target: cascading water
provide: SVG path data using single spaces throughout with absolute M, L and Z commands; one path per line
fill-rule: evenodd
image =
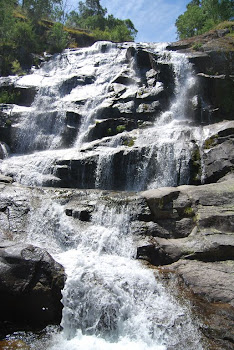
M 31 342 L 32 349 L 46 348 L 52 350 L 59 349 L 63 350 L 88 349 L 92 350 L 106 349 L 110 350 L 117 349 L 161 350 L 180 349 L 198 350 L 202 348 L 200 337 L 195 320 L 191 318 L 189 307 L 181 304 L 163 285 L 156 271 L 150 269 L 135 258 L 137 244 L 140 238 L 134 231 L 134 221 L 136 214 L 136 198 L 134 194 L 127 193 L 117 194 L 98 191 L 81 191 L 76 198 L 76 202 L 92 209 L 92 217 L 90 222 L 85 222 L 66 215 L 64 209 L 65 196 L 69 197 L 69 193 L 53 193 L 54 199 L 46 189 L 44 199 L 40 197 L 34 197 L 34 209 L 31 213 L 31 218 L 28 223 L 28 232 L 27 241 L 32 242 L 36 245 L 50 250 L 56 260 L 65 266 L 67 279 L 63 294 L 63 302 L 64 306 L 62 323 L 63 331 L 59 333 L 52 333 L 53 329 L 48 329 L 49 339 L 43 344 Z
M 78 178 L 76 187 L 83 188 L 138 190 L 189 183 L 188 165 L 190 157 L 190 141 L 197 138 L 197 128 L 192 128 L 189 124 L 187 100 L 196 105 L 195 82 L 191 67 L 184 55 L 164 51 L 165 46 L 140 44 L 143 49 L 157 55 L 157 64 L 168 64 L 173 68 L 174 84 L 174 96 L 166 110 L 143 122 L 145 128 L 135 128 L 140 122 L 134 117 L 127 124 L 115 126 L 115 130 L 120 131 L 113 134 L 113 125 L 116 121 L 112 117 L 112 127 L 108 126 L 108 113 L 142 116 L 148 110 L 151 117 L 159 104 L 149 94 L 160 95 L 163 91 L 163 84 L 159 81 L 151 84 L 157 74 L 157 70 L 144 72 L 148 86 L 144 86 L 140 78 L 135 55 L 127 60 L 126 55 L 129 48 L 137 49 L 137 45 L 130 43 L 121 45 L 106 43 L 97 43 L 90 49 L 68 50 L 52 59 L 30 75 L 21 78 L 15 83 L 19 86 L 35 87 L 38 91 L 32 107 L 12 107 L 11 114 L 20 115 L 18 124 L 14 126 L 17 139 L 16 154 L 2 161 L 0 166 L 2 173 L 14 176 L 15 180 L 30 186 L 60 184 L 59 171 L 67 180 L 62 187 L 68 187 L 73 178 Z M 110 194 L 97 191 L 82 193 L 92 210 L 89 223 L 66 216 L 60 200 L 48 198 L 40 203 L 35 200 L 28 228 L 27 242 L 46 248 L 65 268 L 67 277 L 62 299 L 64 306 L 62 323 L 63 331 L 53 335 L 46 346 L 50 350 L 83 349 L 95 350 L 104 349 L 119 349 L 159 350 L 180 349 L 199 350 L 203 348 L 197 326 L 190 314 L 189 307 L 182 306 L 165 288 L 154 272 L 135 259 L 138 238 L 131 226 L 135 211 L 134 202 L 126 195 L 123 200 L 109 199 Z M 93 131 L 101 122 L 107 123 L 107 133 L 90 140 Z M 80 164 L 78 171 L 73 170 L 73 164 Z M 143 100 L 146 94 L 151 101 Z M 69 138 L 68 147 L 63 147 Z
M 174 81 L 174 96 L 170 97 L 170 108 L 158 115 L 153 124 L 153 112 L 149 128 L 137 128 L 132 125 L 140 125 L 141 121 L 135 118 L 141 118 L 148 109 L 151 114 L 160 102 L 151 100 L 170 89 L 159 81 L 151 85 L 152 77 L 159 75 L 156 68 L 146 73 L 148 87 L 140 76 L 134 56 L 126 61 L 126 51 L 137 44 L 118 45 L 104 42 L 96 44 L 89 49 L 69 50 L 57 56 L 30 75 L 20 78 L 15 84 L 22 87 L 33 87 L 39 90 L 31 107 L 13 107 L 11 114 L 21 115 L 19 122 L 14 127 L 17 155 L 1 163 L 1 171 L 14 176 L 16 180 L 24 184 L 37 185 L 53 184 L 68 187 L 74 182 L 74 187 L 131 190 L 135 191 L 161 186 L 169 185 L 173 186 L 189 182 L 188 164 L 190 157 L 191 140 L 196 138 L 196 128 L 192 128 L 189 124 L 192 120 L 191 105 L 196 103 L 196 81 L 192 74 L 192 69 L 184 54 L 166 52 L 163 45 L 140 45 L 144 49 L 157 55 L 157 64 L 172 66 Z M 116 112 L 120 124 L 114 127 L 117 131 L 108 138 L 108 133 L 114 133 L 112 124 L 106 131 L 106 137 L 100 137 L 92 142 L 88 142 L 90 133 L 105 122 L 111 121 Z M 60 168 L 72 161 L 80 164 L 76 175 L 68 174 L 68 178 L 74 177 L 74 181 L 63 182 L 59 174 Z M 126 169 L 119 183 L 115 184 L 116 170 L 120 155 L 122 156 L 121 168 Z M 121 125 L 121 115 L 125 116 L 125 123 L 130 123 L 132 131 L 126 131 L 129 126 Z M 95 170 L 86 170 L 86 164 L 93 163 Z M 27 157 L 18 155 L 23 152 L 30 153 Z M 81 180 L 91 178 L 91 171 L 93 175 L 89 182 Z

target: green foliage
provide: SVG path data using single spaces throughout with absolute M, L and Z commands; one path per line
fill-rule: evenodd
M 12 73 L 18 75 L 23 75 L 24 73 L 21 66 L 19 61 L 16 58 L 12 63 Z
M 50 16 L 52 20 L 57 21 L 63 23 L 64 23 L 66 17 L 65 12 L 63 8 L 62 4 L 57 4 L 59 5 L 55 5 L 52 12 Z
M 198 51 L 201 49 L 202 45 L 202 44 L 203 43 L 197 42 L 193 44 L 192 48 L 193 50 Z
M 125 131 L 126 130 L 126 126 L 124 125 L 118 125 L 116 128 L 116 133 L 121 133 Z
M 38 37 L 37 39 L 36 34 L 33 26 L 31 22 L 29 21 L 17 21 L 14 28 L 13 40 L 16 46 L 19 46 L 23 48 L 25 53 L 34 52 L 36 52 L 35 51 L 37 47 L 37 43 Z
M 108 128 L 107 130 L 107 134 L 108 136 L 112 136 L 113 134 L 112 128 Z
M 218 30 L 221 29 L 226 29 L 226 28 L 230 30 L 231 32 L 232 30 L 234 25 L 233 21 L 224 21 L 220 23 L 214 28 Z
M 202 172 L 201 165 L 201 158 L 200 151 L 198 146 L 196 146 L 192 152 L 191 155 L 191 176 L 192 184 L 198 184 L 200 183 L 201 173 Z
M 106 15 L 107 11 L 107 9 L 102 7 L 99 0 L 86 0 L 84 4 L 81 0 L 79 3 L 79 7 L 78 5 L 80 16 L 83 18 L 87 18 L 93 16 L 98 16 L 103 17 Z
M 194 211 L 192 207 L 186 207 L 184 210 L 184 215 L 188 217 L 190 217 L 194 216 Z
M 6 119 L 5 124 L 5 126 L 9 127 L 13 124 L 12 123 L 10 119 Z
M 133 147 L 135 142 L 135 138 L 130 138 L 126 139 L 123 143 L 125 146 L 129 147 Z
M 62 24 L 60 23 L 55 23 L 49 31 L 48 34 L 48 38 L 47 43 L 48 41 L 48 46 L 49 52 L 53 53 L 57 52 L 61 52 L 62 50 L 66 48 L 69 42 L 69 37 L 68 33 L 64 31 L 64 28 Z
M 56 5 L 57 4 L 61 4 L 62 0 L 23 0 L 22 3 L 22 7 L 26 12 L 29 17 L 35 22 L 36 22 L 43 17 L 50 18 Z
M 112 15 L 107 15 L 107 10 L 101 7 L 99 0 L 86 0 L 85 3 L 79 1 L 78 11 L 71 11 L 67 17 L 66 25 L 76 28 L 84 28 L 91 31 L 94 35 L 96 39 L 101 40 L 109 40 L 117 42 L 126 41 L 133 41 L 137 33 L 137 31 L 130 19 L 125 20 L 121 20 L 116 18 Z
M 0 42 L 4 44 L 10 42 L 11 42 L 13 33 L 14 31 L 14 26 L 16 21 L 13 15 L 14 7 L 14 1 L 12 0 L 7 0 L 9 1 L 4 0 L 0 0 Z
M 199 6 L 194 5 L 191 5 L 187 6 L 187 11 L 182 15 L 180 15 L 176 21 L 177 32 L 179 35 L 180 39 L 183 39 L 187 37 L 192 37 L 192 36 L 200 34 L 202 32 L 202 28 L 204 24 L 205 18 L 205 16 L 202 10 Z
M 40 54 L 45 51 L 53 53 L 60 52 L 67 47 L 77 47 L 78 43 L 82 41 L 82 45 L 87 45 L 92 44 L 95 40 L 109 40 L 118 42 L 123 41 L 132 41 L 136 35 L 137 31 L 130 20 L 121 20 L 116 18 L 112 15 L 107 15 L 107 10 L 100 5 L 100 0 L 88 0 L 78 3 L 78 12 L 72 10 L 69 14 L 65 14 L 65 2 L 61 0 L 0 0 L 0 75 L 16 74 L 21 75 L 35 63 L 32 53 L 36 54 Z M 65 17 L 70 28 L 64 27 Z M 51 22 L 53 20 L 60 22 Z M 79 30 L 76 28 L 83 28 Z
M 209 30 L 215 27 L 219 23 L 226 20 L 232 19 L 234 14 L 233 4 L 233 0 L 192 0 L 187 6 L 187 10 L 181 15 L 177 18 L 176 22 L 177 32 L 180 39 L 184 39 L 190 37 L 204 33 Z
M 19 92 L 10 92 L 6 90 L 2 90 L 1 92 L 0 90 L 0 103 L 4 104 L 8 104 L 15 103 L 15 100 L 16 102 L 20 94 Z
M 198 161 L 199 164 L 201 159 L 199 148 L 197 148 L 199 147 L 195 148 L 192 154 L 192 158 L 191 156 L 194 165 L 196 165 Z
M 211 149 L 215 144 L 215 140 L 217 136 L 211 136 L 210 138 L 206 139 L 204 145 L 204 149 Z

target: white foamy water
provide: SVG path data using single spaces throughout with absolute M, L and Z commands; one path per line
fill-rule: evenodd
M 127 43 L 118 45 L 106 42 L 98 42 L 90 48 L 74 50 L 66 50 L 61 55 L 57 55 L 39 69 L 33 71 L 31 75 L 21 77 L 15 82 L 16 86 L 37 88 L 38 92 L 31 107 L 26 107 L 13 106 L 11 113 L 20 116 L 18 124 L 14 126 L 17 154 L 3 161 L 0 166 L 2 173 L 12 175 L 18 181 L 24 184 L 40 186 L 58 182 L 56 175 L 56 161 L 82 160 L 83 164 L 87 163 L 95 156 L 96 167 L 94 187 L 111 189 L 116 175 L 116 169 L 113 164 L 113 160 L 117 153 L 122 152 L 127 161 L 122 165 L 126 170 L 126 175 L 122 185 L 122 189 L 129 190 L 140 190 L 162 186 L 172 186 L 188 183 L 189 179 L 188 166 L 192 146 L 191 140 L 199 141 L 201 135 L 196 127 L 190 127 L 190 121 L 193 116 L 188 115 L 188 106 L 196 103 L 196 81 L 193 74 L 191 65 L 183 54 L 165 51 L 166 44 L 141 44 L 141 48 L 157 54 L 159 63 L 172 65 L 175 77 L 174 98 L 167 111 L 158 116 L 154 124 L 150 127 L 122 133 L 115 136 L 87 143 L 87 138 L 91 129 L 95 126 L 99 113 L 110 104 L 113 95 L 112 88 L 121 89 L 121 84 L 114 84 L 116 77 L 123 75 L 131 79 L 131 83 L 125 87 L 125 92 L 121 95 L 121 99 L 131 99 L 118 108 L 133 108 L 132 104 L 135 96 L 144 96 L 144 86 L 139 88 L 139 79 L 133 56 L 131 62 L 126 62 L 126 53 L 129 46 L 137 48 L 137 44 Z M 67 120 L 67 112 L 73 113 L 76 123 L 81 123 L 78 132 L 71 148 L 62 149 L 66 122 L 68 129 L 74 128 Z M 159 80 L 152 89 L 151 93 L 159 92 L 163 89 L 163 85 Z M 132 146 L 128 148 L 128 142 L 122 143 L 124 135 L 132 140 Z M 83 188 L 87 185 L 83 182 L 79 185 Z M 26 156 L 21 155 L 22 152 L 30 153 Z M 83 178 L 88 177 L 85 172 Z M 138 107 L 145 108 L 143 104 Z M 136 165 L 133 159 L 137 159 Z
M 82 349 L 95 350 L 108 349 L 112 350 L 132 348 L 142 350 L 162 350 L 173 349 L 202 350 L 202 346 L 196 322 L 192 317 L 188 306 L 183 305 L 164 287 L 155 271 L 146 267 L 139 261 L 135 260 L 137 241 L 131 231 L 131 218 L 134 214 L 134 201 L 126 204 L 117 200 L 102 198 L 101 193 L 90 193 L 80 198 L 85 198 L 86 202 L 94 206 L 91 222 L 82 222 L 66 216 L 64 212 L 64 207 L 59 204 L 56 198 L 44 200 L 32 211 L 28 229 L 28 241 L 45 248 L 65 267 L 67 278 L 62 301 L 64 305 L 62 322 L 63 332 L 50 335 L 50 339 L 46 345 L 47 349 Z
M 113 96 L 113 89 L 117 89 L 125 103 L 116 103 L 120 111 L 131 112 L 134 107 L 133 98 L 145 95 L 144 86 L 139 86 L 139 78 L 134 57 L 129 61 L 125 60 L 127 48 L 138 45 L 132 43 L 118 44 L 103 42 L 86 49 L 68 50 L 53 58 L 31 74 L 18 79 L 16 85 L 23 87 L 35 87 L 38 91 L 32 106 L 25 108 L 14 105 L 9 113 L 18 117 L 14 130 L 16 138 L 16 153 L 0 162 L 1 173 L 12 175 L 17 182 L 32 186 L 60 185 L 57 169 L 69 171 L 73 161 L 82 164 L 95 162 L 93 187 L 111 190 L 118 173 L 114 167 L 115 156 L 119 154 L 126 161 L 117 165 L 123 170 L 123 189 L 128 190 L 139 190 L 187 183 L 191 140 L 200 138 L 199 129 L 190 126 L 190 118 L 187 114 L 187 101 L 196 103 L 195 84 L 192 69 L 184 55 L 165 51 L 166 44 L 158 45 L 140 44 L 143 48 L 157 54 L 159 63 L 170 63 L 174 73 L 174 97 L 167 111 L 161 114 L 147 127 L 88 142 L 89 132 L 94 126 L 102 110 L 108 107 Z M 33 198 L 26 241 L 47 249 L 65 268 L 67 277 L 62 300 L 64 306 L 61 332 L 48 332 L 50 338 L 46 343 L 46 349 L 123 350 L 127 349 L 146 350 L 202 350 L 202 346 L 197 322 L 192 318 L 189 306 L 177 300 L 164 286 L 156 272 L 136 260 L 136 250 L 141 238 L 132 233 L 131 222 L 135 213 L 134 205 L 130 203 L 128 197 L 123 201 L 110 198 L 108 193 L 102 196 L 98 191 L 84 193 L 81 197 L 92 210 L 90 222 L 85 222 L 66 215 L 65 208 L 71 189 L 59 196 L 59 188 L 52 194 L 42 187 L 45 199 Z M 67 123 L 67 112 L 73 113 L 74 118 L 81 124 L 70 148 L 63 149 L 64 127 Z M 114 85 L 120 75 L 131 80 L 126 87 Z M 158 81 L 152 94 L 160 93 L 164 86 Z M 84 171 L 80 187 L 87 188 L 86 178 L 89 174 Z M 154 100 L 147 108 L 154 108 L 157 104 Z M 139 114 L 145 108 L 143 103 L 139 105 Z M 75 202 L 76 208 L 81 203 Z

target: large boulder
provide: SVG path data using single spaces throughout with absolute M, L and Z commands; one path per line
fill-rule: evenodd
M 234 158 L 234 121 L 225 122 L 209 127 L 208 128 L 210 132 L 210 136 L 204 140 L 203 147 L 202 163 L 203 171 L 203 180 L 205 183 L 216 182 L 229 173 L 233 172 Z
M 65 276 L 63 267 L 59 264 L 43 249 L 31 245 L 21 244 L 15 244 L 11 242 L 2 242 L 0 248 L 0 295 L 2 302 L 0 320 L 1 333 L 5 334 L 11 331 L 22 329 L 28 329 L 32 330 L 44 328 L 47 324 L 59 324 L 61 320 L 62 310 L 61 296 L 61 291 L 64 286 Z
M 196 239 L 196 236 L 204 233 L 209 234 L 229 234 L 234 232 L 233 228 L 234 212 L 233 208 L 234 190 L 234 178 L 215 184 L 211 184 L 199 186 L 188 186 L 186 185 L 177 187 L 163 188 L 142 192 L 142 195 L 146 200 L 152 213 L 154 222 L 156 222 L 161 228 L 161 235 L 159 236 L 156 230 L 154 237 L 171 238 L 175 239 L 180 238 Z M 205 245 L 202 242 L 201 246 Z
M 233 117 L 232 112 L 234 108 L 234 104 L 232 96 L 234 95 L 234 85 L 233 76 L 223 75 L 214 75 L 199 73 L 198 78 L 201 89 L 202 99 L 206 106 L 205 107 L 207 111 L 207 119 L 203 118 L 203 122 L 205 121 L 208 123 L 212 122 L 216 122 L 225 119 L 232 119 Z
M 137 247 L 137 258 L 146 260 L 154 265 L 164 266 L 160 268 L 164 273 L 175 272 L 182 282 L 182 287 L 190 290 L 192 294 L 187 294 L 204 320 L 202 331 L 208 337 L 216 350 L 232 349 L 234 341 L 233 325 L 234 313 L 234 280 L 233 276 L 234 258 L 234 210 L 233 206 L 234 196 L 234 177 L 229 175 L 223 181 L 218 183 L 198 186 L 183 186 L 144 191 L 142 195 L 147 202 L 152 214 L 151 219 L 154 223 L 147 229 L 141 233 L 145 238 L 143 244 Z
M 210 345 L 209 349 L 222 350 L 229 350 L 233 349 L 234 339 L 234 302 L 233 304 L 234 296 L 234 261 L 230 260 L 213 262 L 204 262 L 196 260 L 191 261 L 185 260 L 180 260 L 169 267 L 179 275 L 183 284 L 191 290 L 190 299 L 192 303 L 201 316 L 203 321 L 203 325 L 201 325 L 201 330 L 205 336 L 209 339 Z

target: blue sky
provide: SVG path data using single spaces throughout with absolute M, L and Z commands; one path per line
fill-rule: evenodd
M 101 5 L 107 8 L 109 14 L 112 14 L 116 17 L 122 19 L 131 19 L 138 31 L 136 42 L 167 42 L 176 41 L 176 31 L 175 22 L 179 15 L 183 13 L 186 9 L 186 5 L 191 0 L 100 0 Z M 77 7 L 78 0 L 68 0 L 71 6 Z

